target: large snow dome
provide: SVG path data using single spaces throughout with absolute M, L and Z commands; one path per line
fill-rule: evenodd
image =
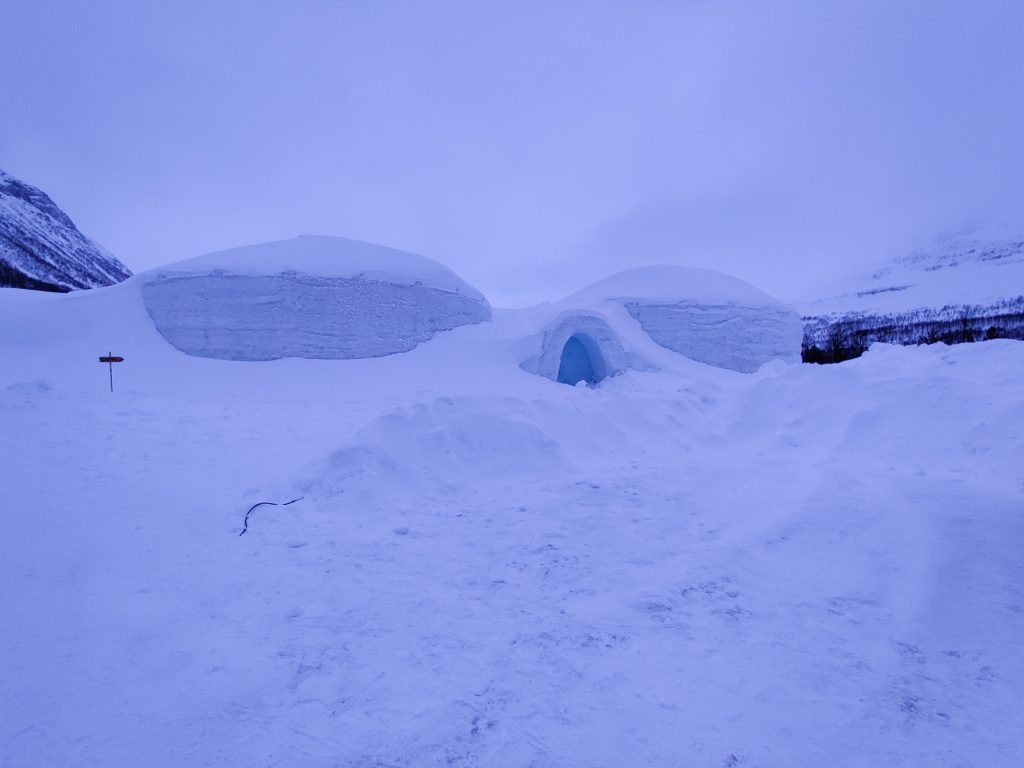
M 368 358 L 409 351 L 438 332 L 488 320 L 492 312 L 485 297 L 444 266 L 428 258 L 403 251 L 339 237 L 305 236 L 295 239 L 236 248 L 184 261 L 142 275 L 144 303 L 158 331 L 170 344 L 190 355 L 236 360 L 268 360 L 286 357 L 325 358 Z
M 642 355 L 624 346 L 622 323 L 603 320 L 617 316 L 623 309 L 656 344 L 699 362 L 742 372 L 752 372 L 773 359 L 799 363 L 803 324 L 794 309 L 739 279 L 710 270 L 677 266 L 651 266 L 627 270 L 597 282 L 558 303 L 559 314 L 542 333 L 539 353 L 523 362 L 522 368 L 567 383 L 583 380 L 592 383 L 627 368 L 649 368 Z

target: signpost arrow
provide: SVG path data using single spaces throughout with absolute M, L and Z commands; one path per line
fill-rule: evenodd
M 125 358 L 118 356 L 113 356 L 110 352 L 107 356 L 103 356 L 99 357 L 99 362 L 108 364 L 110 373 L 110 391 L 113 392 L 113 386 L 112 369 L 113 363 L 123 362 Z

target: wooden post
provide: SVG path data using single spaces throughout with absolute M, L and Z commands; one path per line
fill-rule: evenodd
M 112 353 L 108 353 L 108 356 L 102 356 L 98 359 L 102 363 L 107 363 L 109 367 L 110 392 L 114 392 L 113 385 L 112 371 L 113 363 L 118 362 L 122 362 L 125 358 L 118 356 L 113 356 Z

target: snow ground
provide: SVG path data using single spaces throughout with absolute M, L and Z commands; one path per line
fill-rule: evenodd
M 1024 763 L 1024 689 L 1023 442 L 1024 344 L 1005 340 L 953 347 L 874 348 L 861 359 L 827 367 L 772 364 L 746 376 L 646 350 L 660 372 L 626 372 L 593 389 L 567 387 L 519 370 L 515 341 L 530 324 L 520 315 L 496 312 L 494 322 L 445 332 L 407 354 L 368 360 L 233 362 L 187 357 L 162 342 L 131 282 L 83 295 L 59 297 L 0 291 L 0 323 L 25 332 L 0 339 L 1 616 L 0 766 L 128 765 L 393 766 L 1018 766 Z M 96 354 L 123 354 L 112 396 Z M 301 497 L 296 505 L 256 509 L 245 536 L 237 535 L 249 505 Z

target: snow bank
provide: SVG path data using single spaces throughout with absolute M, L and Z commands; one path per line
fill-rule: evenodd
M 802 331 L 801 319 L 791 308 L 742 280 L 709 270 L 674 266 L 652 266 L 628 270 L 597 282 L 565 300 L 565 304 L 589 304 L 611 301 L 620 303 L 657 344 L 697 361 L 742 372 L 752 372 L 768 361 L 777 359 L 793 363 L 799 362 Z
M 438 332 L 491 319 L 490 307 L 485 297 L 444 266 L 422 256 L 344 238 L 307 236 L 296 239 L 233 249 L 184 261 L 145 275 L 143 289 L 146 307 L 159 333 L 175 347 L 191 355 L 236 360 L 267 360 L 285 357 L 328 358 L 357 358 L 378 357 L 409 351 Z

